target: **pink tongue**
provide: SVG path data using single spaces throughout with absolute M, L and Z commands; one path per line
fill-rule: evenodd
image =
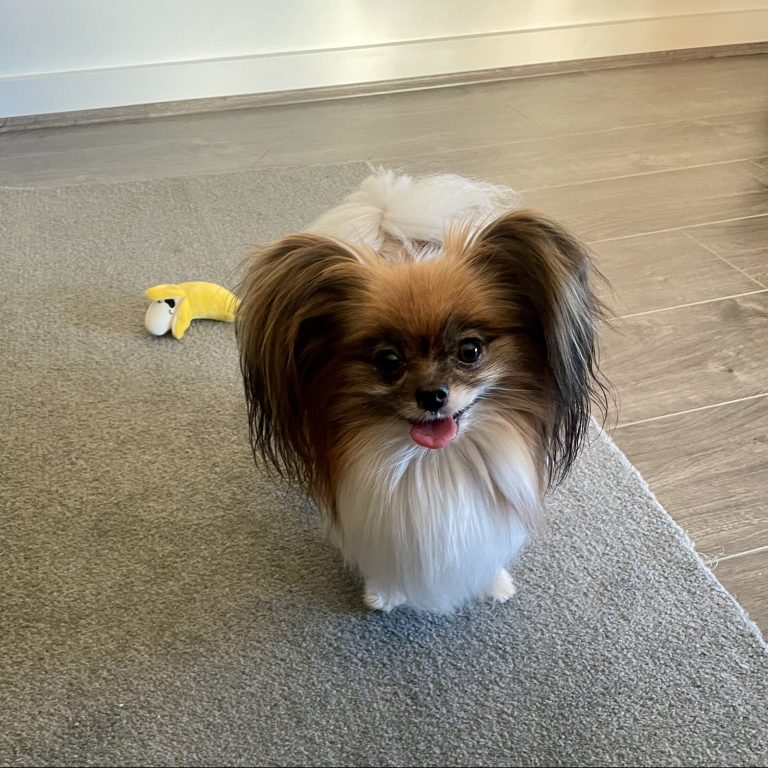
M 452 417 L 448 417 L 432 421 L 416 423 L 411 426 L 410 433 L 411 438 L 418 444 L 426 448 L 437 449 L 444 447 L 454 440 L 458 431 L 458 427 L 456 422 Z

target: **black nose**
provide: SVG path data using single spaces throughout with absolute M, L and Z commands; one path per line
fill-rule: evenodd
M 442 387 L 435 389 L 418 389 L 416 392 L 416 401 L 420 407 L 427 411 L 436 412 L 440 409 L 447 399 L 448 395 L 448 391 L 447 387 Z

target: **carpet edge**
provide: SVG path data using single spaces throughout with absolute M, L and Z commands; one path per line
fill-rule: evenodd
M 644 491 L 652 504 L 675 532 L 680 541 L 690 552 L 711 585 L 719 594 L 725 595 L 757 642 L 764 654 L 768 655 L 768 641 L 763 635 L 761 629 L 735 597 L 719 580 L 711 567 L 697 550 L 693 541 L 690 536 L 672 516 L 658 499 L 645 478 L 603 427 L 593 419 L 593 423 L 598 431 L 596 439 L 604 441 L 615 453 L 624 467 L 628 470 Z

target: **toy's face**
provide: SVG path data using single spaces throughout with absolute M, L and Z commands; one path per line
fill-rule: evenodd
M 179 299 L 168 298 L 166 299 L 152 302 L 147 309 L 145 317 L 145 327 L 151 334 L 159 336 L 163 335 L 168 332 L 171 328 L 175 314 L 179 305 Z

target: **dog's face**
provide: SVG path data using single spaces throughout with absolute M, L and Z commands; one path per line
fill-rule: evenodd
M 472 426 L 474 415 L 488 408 L 506 416 L 518 414 L 541 445 L 543 470 L 554 481 L 566 473 L 581 443 L 589 417 L 589 403 L 600 387 L 594 370 L 597 303 L 590 286 L 591 263 L 585 249 L 562 228 L 528 211 L 506 215 L 474 236 L 458 233 L 443 244 L 439 259 L 386 259 L 316 235 L 286 237 L 258 256 L 243 285 L 237 327 L 254 449 L 280 469 L 305 480 L 332 505 L 334 464 L 353 443 L 354 432 L 365 430 L 391 435 L 393 424 L 420 446 L 444 450 Z
M 459 438 L 476 410 L 510 400 L 507 393 L 527 390 L 528 365 L 524 365 L 526 340 L 522 339 L 520 317 L 501 301 L 489 278 L 470 269 L 460 252 L 449 246 L 444 258 L 416 263 L 398 264 L 370 269 L 342 345 L 336 351 L 340 382 L 344 381 L 344 400 L 358 418 L 368 423 L 379 421 L 400 421 L 404 433 L 424 447 L 440 449 Z

